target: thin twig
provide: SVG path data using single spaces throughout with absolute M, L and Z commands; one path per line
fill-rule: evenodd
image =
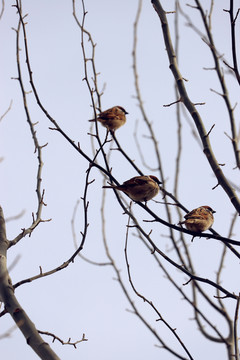
M 238 318 L 239 312 L 240 296 L 240 292 L 237 300 L 235 312 L 234 319 L 234 342 L 235 354 L 232 356 L 237 360 L 239 360 L 239 349 L 238 342 L 239 341 L 238 334 L 238 329 L 237 331 L 238 325 Z
M 91 172 L 92 167 L 90 165 L 86 173 L 87 174 L 86 176 L 84 192 L 82 199 L 83 203 L 83 210 L 84 222 L 83 231 L 81 232 L 82 238 L 80 244 L 70 258 L 60 265 L 51 270 L 43 273 L 41 267 L 39 274 L 29 278 L 20 281 L 14 285 L 14 289 L 22 285 L 33 281 L 53 274 L 64 269 L 69 266 L 69 264 L 74 262 L 75 257 L 82 251 L 87 235 L 88 225 L 89 227 L 88 218 L 88 209 L 89 203 L 87 199 L 88 191 L 89 186 L 92 184 L 92 181 L 89 181 L 89 177 Z
M 82 335 L 82 339 L 78 340 L 74 342 L 71 341 L 71 338 L 68 339 L 68 341 L 65 341 L 60 338 L 54 334 L 50 332 L 38 330 L 38 333 L 44 335 L 49 336 L 53 338 L 52 342 L 55 342 L 55 340 L 59 341 L 62 345 L 72 345 L 76 350 L 78 344 L 82 342 L 87 341 L 89 340 L 85 338 L 85 334 Z
M 170 326 L 170 324 L 165 320 L 151 300 L 148 299 L 139 292 L 136 288 L 131 277 L 130 268 L 127 251 L 128 242 L 129 228 L 131 218 L 129 215 L 128 220 L 128 225 L 126 228 L 125 246 L 124 248 L 125 258 L 127 269 L 128 275 L 128 279 L 131 286 L 136 295 L 139 297 L 151 307 L 157 315 L 158 317 L 158 321 L 160 320 L 168 328 L 179 343 L 186 353 L 190 359 L 194 360 L 189 351 L 177 333 L 176 329 Z M 168 349 L 173 355 L 179 358 L 181 358 L 181 357 L 178 353 L 171 351 Z M 131 212 L 131 208 L 130 206 L 129 212 Z
M 0 123 L 3 119 L 11 109 L 13 102 L 13 100 L 11 100 L 9 106 L 5 112 L 0 116 Z M 0 17 L 1 19 L 1 14 Z

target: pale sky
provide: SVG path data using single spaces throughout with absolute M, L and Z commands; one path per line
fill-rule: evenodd
M 135 315 L 128 311 L 130 306 L 115 279 L 116 275 L 110 266 L 101 267 L 92 265 L 78 258 L 64 270 L 15 289 L 18 300 L 39 330 L 52 332 L 65 341 L 70 337 L 74 341 L 79 340 L 84 332 L 88 341 L 77 345 L 77 349 L 57 342 L 51 345 L 51 338 L 44 337 L 61 359 L 138 360 L 175 359 L 170 353 L 155 346 L 158 342 Z M 72 1 L 36 1 L 22 0 L 23 14 L 28 14 L 26 27 L 30 59 L 35 83 L 40 98 L 44 106 L 65 132 L 92 157 L 89 121 L 93 115 L 90 96 L 85 82 L 81 46 L 81 34 L 72 15 Z M 49 130 L 51 124 L 37 105 L 32 93 L 28 97 L 30 114 L 33 122 L 38 122 L 36 129 L 40 144 L 49 144 L 43 150 L 43 162 L 42 187 L 45 191 L 45 202 L 42 217 L 53 221 L 40 224 L 31 235 L 10 249 L 8 255 L 8 265 L 18 259 L 11 272 L 13 283 L 38 274 L 40 266 L 47 271 L 59 266 L 71 256 L 75 249 L 71 229 L 71 221 L 74 207 L 78 199 L 83 196 L 85 176 L 88 164 L 58 132 Z M 36 190 L 37 160 L 32 139 L 26 119 L 18 80 L 11 79 L 17 77 L 16 58 L 16 33 L 12 28 L 17 28 L 18 18 L 13 3 L 7 3 L 0 23 L 1 72 L 0 115 L 4 113 L 12 100 L 11 110 L 0 123 L 1 191 L 1 203 L 6 219 L 26 210 L 22 218 L 7 223 L 7 236 L 11 240 L 30 224 L 37 205 Z M 148 134 L 137 105 L 132 66 L 133 26 L 139 1 L 85 0 L 87 13 L 85 25 L 96 44 L 95 64 L 98 72 L 99 89 L 103 89 L 102 110 L 119 104 L 128 111 L 127 122 L 117 133 L 118 140 L 127 153 L 147 175 L 150 171 L 142 165 L 133 134 L 138 119 L 138 136 L 149 168 L 156 169 L 156 163 L 152 143 L 143 136 Z M 144 0 L 140 19 L 137 49 L 139 80 L 146 111 L 157 137 L 168 191 L 173 192 L 176 151 L 176 106 L 163 107 L 175 100 L 173 76 L 170 71 L 159 19 L 150 2 Z M 209 48 L 186 24 L 186 20 L 180 17 L 180 43 L 179 66 L 192 102 L 206 102 L 198 108 L 207 130 L 215 123 L 211 136 L 212 146 L 219 163 L 225 163 L 224 174 L 239 186 L 239 170 L 233 170 L 235 164 L 230 140 L 224 133 L 231 135 L 229 121 L 222 97 L 209 90 L 221 91 L 214 71 L 202 69 L 214 67 Z M 131 231 L 129 238 L 129 258 L 134 284 L 140 292 L 154 303 L 165 319 L 177 332 L 195 359 L 208 359 L 211 352 L 219 360 L 227 359 L 224 346 L 205 341 L 193 320 L 193 312 L 182 299 L 180 294 L 171 287 L 149 252 Z M 216 180 L 199 144 L 193 137 L 188 121 L 183 115 L 183 151 L 179 187 L 179 200 L 190 210 L 201 205 L 208 205 L 216 209 L 214 229 L 223 236 L 227 236 L 234 209 L 220 186 L 213 190 Z M 106 200 L 106 231 L 109 248 L 135 304 L 167 343 L 186 357 L 176 340 L 161 322 L 156 322 L 157 316 L 150 307 L 134 294 L 128 282 L 124 251 L 127 217 L 119 206 L 113 192 L 109 189 Z M 96 262 L 108 262 L 103 246 L 100 210 L 103 178 L 96 168 L 90 175 L 96 181 L 89 187 L 89 227 L 83 255 Z M 198 275 L 215 281 L 222 245 L 213 240 L 196 239 L 191 243 L 191 236 L 186 235 Z M 229 40 L 229 17 L 221 8 L 229 8 L 229 1 L 216 1 L 212 21 L 213 34 L 217 49 L 231 63 Z M 1 339 L 1 353 L 6 359 L 38 359 L 17 328 L 8 338 Z M 238 282 L 233 275 L 239 270 L 239 260 L 228 253 L 222 277 L 222 285 L 232 292 L 239 293 Z M 117 151 L 112 151 L 110 162 L 114 176 L 122 182 L 137 174 Z M 161 225 L 146 223 L 146 231 L 154 230 L 153 239 L 168 256 L 176 258 L 167 237 L 168 231 Z M 232 105 L 239 101 L 239 88 L 233 77 L 225 75 Z M 195 25 L 203 31 L 198 12 L 179 1 Z M 81 241 L 80 233 L 83 229 L 83 209 L 80 203 L 76 219 L 77 243 Z M 1 318 L 0 335 L 13 326 L 11 318 L 7 315 Z M 165 264 L 180 286 L 189 278 Z M 167 219 L 163 205 L 150 202 L 149 206 L 162 218 Z M 22 51 L 21 64 L 27 92 L 31 90 L 26 71 L 24 52 Z M 165 0 L 161 2 L 166 11 L 174 11 L 174 1 Z M 232 316 L 235 303 L 229 299 L 224 301 Z M 140 220 L 150 218 L 134 205 Z M 237 219 L 233 239 L 239 239 L 239 219 Z M 171 31 L 174 26 L 174 14 L 167 14 Z M 223 322 L 214 317 L 209 308 L 209 317 L 213 316 L 217 326 L 224 328 Z M 204 286 L 211 298 L 216 294 L 213 288 Z M 82 15 L 80 1 L 76 6 L 80 20 Z M 239 130 L 239 108 L 234 112 Z M 177 213 L 173 210 L 173 223 L 178 223 Z M 201 2 L 206 10 L 210 2 L 205 0 Z M 103 139 L 106 129 L 98 126 Z M 240 7 L 240 1 L 236 1 L 236 8 Z M 156 200 L 162 201 L 161 193 Z M 185 291 L 191 294 L 190 286 Z M 90 49 L 86 41 L 87 54 Z

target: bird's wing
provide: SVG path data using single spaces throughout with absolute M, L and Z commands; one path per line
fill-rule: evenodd
M 109 120 L 116 117 L 116 115 L 117 115 L 115 110 L 111 109 L 109 109 L 103 112 L 98 115 L 98 118 L 105 120 Z
M 185 215 L 184 218 L 187 219 L 200 219 L 203 217 L 194 210 L 192 210 L 192 211 Z
M 123 183 L 123 185 L 132 186 L 140 185 L 144 185 L 148 183 L 149 179 L 148 180 L 146 176 L 141 176 L 143 177 L 135 177 L 130 179 Z

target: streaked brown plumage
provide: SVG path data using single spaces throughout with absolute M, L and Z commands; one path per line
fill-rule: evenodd
M 202 206 L 200 207 L 195 209 L 190 212 L 183 217 L 187 220 L 178 223 L 181 224 L 179 225 L 185 224 L 186 228 L 191 231 L 198 232 L 202 232 L 209 229 L 213 224 L 214 220 L 213 213 L 217 212 L 215 211 L 210 207 L 208 206 Z
M 119 106 L 115 106 L 102 112 L 97 116 L 97 121 L 98 121 L 105 127 L 110 131 L 113 132 L 126 123 L 126 114 L 128 114 L 128 113 L 123 107 Z M 95 119 L 90 119 L 92 120 L 88 120 L 91 122 L 95 121 Z
M 117 186 L 118 185 L 103 186 L 103 188 L 112 188 L 125 192 L 132 200 L 141 202 L 145 202 L 151 199 L 157 195 L 159 191 L 159 184 L 161 184 L 157 177 L 150 175 L 148 176 L 137 176 L 130 179 L 126 181 L 121 185 Z

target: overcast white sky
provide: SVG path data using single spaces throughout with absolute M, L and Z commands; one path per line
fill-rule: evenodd
M 39 330 L 52 332 L 64 340 L 78 340 L 84 332 L 89 341 L 79 344 L 77 350 L 54 342 L 52 346 L 61 359 L 95 359 L 104 360 L 137 359 L 174 359 L 169 353 L 156 347 L 157 341 L 136 316 L 127 311 L 130 307 L 120 288 L 110 267 L 96 267 L 78 258 L 68 268 L 51 276 L 19 287 L 16 291 L 17 298 Z M 35 84 L 43 104 L 66 133 L 90 155 L 92 154 L 88 119 L 92 118 L 91 100 L 84 80 L 80 32 L 72 15 L 72 4 L 70 0 L 34 1 L 22 0 L 23 14 L 27 13 L 27 32 L 29 51 Z M 13 283 L 37 274 L 41 265 L 44 272 L 62 264 L 75 250 L 71 230 L 71 220 L 74 206 L 83 193 L 87 162 L 56 132 L 49 130 L 50 123 L 37 107 L 33 94 L 28 94 L 29 107 L 33 122 L 39 122 L 36 128 L 40 144 L 49 143 L 43 150 L 43 186 L 47 205 L 43 212 L 43 219 L 53 218 L 51 222 L 41 224 L 34 232 L 9 251 L 8 263 L 21 256 L 11 273 Z M 17 27 L 18 17 L 12 1 L 5 4 L 5 10 L 0 23 L 0 68 L 1 74 L 0 115 L 4 113 L 12 100 L 12 109 L 0 123 L 1 191 L 1 205 L 7 218 L 26 210 L 21 219 L 7 223 L 7 235 L 10 240 L 31 223 L 32 213 L 36 211 L 37 199 L 35 194 L 37 161 L 33 143 L 25 115 L 18 81 L 11 79 L 17 76 L 16 59 L 16 35 L 13 29 Z M 85 0 L 87 13 L 85 25 L 97 45 L 95 61 L 99 77 L 99 88 L 105 88 L 102 98 L 102 109 L 121 104 L 129 113 L 126 125 L 116 133 L 122 146 L 143 172 L 148 173 L 142 164 L 133 137 L 136 121 L 139 120 L 139 138 L 149 166 L 156 168 L 155 156 L 149 140 L 141 136 L 147 134 L 136 102 L 132 65 L 133 26 L 139 1 Z M 157 135 L 168 190 L 172 193 L 176 152 L 176 122 L 175 107 L 162 107 L 174 101 L 173 79 L 169 67 L 159 20 L 149 1 L 144 1 L 139 25 L 138 46 L 138 64 L 140 85 L 146 111 Z M 224 132 L 230 133 L 229 122 L 223 100 L 209 89 L 220 91 L 215 72 L 202 69 L 213 67 L 213 62 L 208 48 L 195 33 L 185 25 L 185 20 L 180 18 L 180 71 L 188 81 L 186 85 L 193 102 L 207 102 L 199 109 L 207 130 L 216 124 L 211 138 L 213 149 L 219 162 L 225 163 L 224 172 L 234 182 L 239 185 L 239 174 L 235 167 L 231 144 Z M 138 290 L 155 303 L 164 317 L 178 332 L 195 359 L 208 359 L 210 353 L 220 360 L 226 359 L 225 347 L 204 340 L 191 319 L 193 315 L 176 291 L 170 287 L 149 253 L 136 237 L 130 235 L 129 253 L 132 275 Z M 220 187 L 213 191 L 216 181 L 199 145 L 192 136 L 188 122 L 183 118 L 183 157 L 181 165 L 179 200 L 189 209 L 202 205 L 211 205 L 216 211 L 214 229 L 224 236 L 228 234 L 229 225 L 234 211 L 229 200 Z M 96 180 L 89 191 L 89 231 L 83 254 L 93 260 L 101 262 L 107 261 L 102 242 L 100 212 L 102 176 L 94 169 L 90 178 Z M 107 195 L 107 212 L 111 214 L 107 222 L 107 236 L 111 252 L 126 283 L 127 277 L 123 251 L 127 221 L 110 189 Z M 221 246 L 212 240 L 196 239 L 193 243 L 189 243 L 199 275 L 215 280 Z M 221 8 L 228 8 L 228 1 L 216 1 L 212 21 L 213 34 L 218 51 L 230 60 L 228 16 Z M 9 338 L 1 339 L 1 355 L 12 360 L 23 358 L 27 360 L 38 358 L 27 345 L 21 333 L 16 329 Z M 161 322 L 155 322 L 157 316 L 149 307 L 135 296 L 127 284 L 128 288 L 135 302 L 151 324 L 171 346 L 185 355 L 171 334 Z M 121 182 L 137 174 L 117 152 L 112 152 L 111 161 L 114 176 Z M 231 291 L 239 292 L 238 283 L 232 275 L 239 267 L 239 262 L 231 253 L 228 257 L 223 276 L 223 285 Z M 164 250 L 171 247 L 167 240 L 159 235 L 168 233 L 158 225 L 155 229 L 155 240 Z M 232 105 L 239 101 L 239 89 L 232 78 L 227 76 Z M 199 27 L 203 30 L 197 11 L 185 6 L 185 1 L 179 2 Z M 79 243 L 83 227 L 82 209 L 80 205 L 76 222 L 76 231 Z M 1 319 L 0 336 L 14 324 L 7 314 Z M 163 205 L 152 203 L 148 205 L 166 220 Z M 165 0 L 161 2 L 166 11 L 174 10 L 174 1 Z M 188 278 L 172 270 L 181 285 Z M 25 68 L 24 75 L 26 89 L 31 91 Z M 236 240 L 239 235 L 239 219 L 233 235 Z M 169 14 L 170 29 L 173 29 L 174 14 Z M 226 305 L 232 310 L 233 300 L 226 300 Z M 239 109 L 236 108 L 236 118 L 239 127 Z M 211 297 L 215 294 L 213 288 L 207 288 Z M 201 3 L 208 9 L 209 0 Z M 81 3 L 77 7 L 81 19 Z M 101 135 L 105 135 L 105 129 L 100 127 Z M 146 229 L 151 230 L 152 225 L 146 223 Z M 174 212 L 174 223 L 179 220 Z

